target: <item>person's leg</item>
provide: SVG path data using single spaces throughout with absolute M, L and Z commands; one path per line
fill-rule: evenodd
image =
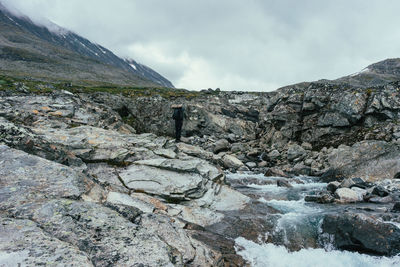
M 175 122 L 176 138 L 177 141 L 180 141 L 181 135 L 182 126 L 183 122 L 182 120 L 176 120 Z

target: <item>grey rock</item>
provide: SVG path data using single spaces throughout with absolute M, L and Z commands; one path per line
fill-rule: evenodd
M 349 177 L 365 177 L 367 181 L 373 181 L 393 178 L 400 168 L 400 146 L 382 141 L 363 141 L 353 145 L 352 147 L 341 147 L 334 149 L 332 153 L 329 154 L 328 159 L 329 165 L 343 175 Z
M 165 149 L 159 148 L 161 149 L 157 149 L 153 151 L 156 155 L 171 159 L 172 159 L 176 158 L 176 154 L 173 150 L 169 149 Z
M 328 242 L 333 243 L 334 246 L 339 249 L 350 249 L 362 252 L 368 251 L 380 255 L 394 256 L 400 252 L 400 245 L 398 241 L 400 237 L 400 229 L 392 224 L 378 221 L 374 217 L 359 213 L 341 213 L 339 214 L 330 214 L 325 216 L 321 227 L 322 232 L 331 236 Z
M 249 168 L 251 169 L 257 167 L 257 163 L 253 162 L 246 162 L 245 165 Z
M 0 208 L 5 209 L 28 202 L 36 201 L 51 198 L 79 198 L 85 191 L 85 178 L 67 166 L 52 162 L 39 157 L 30 155 L 24 152 L 10 148 L 4 145 L 0 145 L 0 179 L 1 183 L 0 194 Z
M 179 149 L 178 150 L 188 155 L 201 158 L 204 159 L 211 159 L 213 155 L 212 156 L 212 152 L 206 151 L 199 147 L 183 143 L 179 143 L 175 146 Z
M 276 183 L 278 187 L 284 187 L 291 188 L 293 187 L 287 180 L 279 179 Z
M 333 182 L 328 183 L 327 188 L 328 191 L 332 193 L 333 193 L 339 188 L 340 184 L 339 182 L 335 181 Z
M 362 196 L 359 194 L 354 190 L 347 188 L 340 188 L 335 191 L 335 196 L 338 200 L 338 202 L 343 203 L 349 203 L 358 202 L 363 200 Z
M 164 266 L 172 266 L 170 255 L 171 247 L 167 244 L 155 233 L 147 229 L 129 221 L 116 211 L 91 202 L 79 202 L 71 200 L 52 200 L 45 203 L 26 207 L 18 207 L 16 212 L 19 216 L 24 218 L 28 217 L 39 225 L 45 232 L 58 239 L 77 247 L 88 255 L 93 265 L 115 265 L 119 266 L 124 265 L 137 265 L 141 264 L 151 266 L 163 265 Z
M 126 194 L 115 192 L 109 192 L 106 199 L 107 203 L 122 205 L 134 207 L 145 213 L 150 213 L 154 211 L 154 207 L 151 205 L 139 199 L 135 198 L 132 197 Z
M 164 198 L 182 200 L 190 198 L 197 198 L 202 196 L 205 192 L 203 185 L 205 179 L 200 174 L 187 172 L 188 173 L 178 173 L 174 171 L 143 165 L 133 165 L 124 170 L 120 171 L 119 175 L 127 187 L 133 190 L 146 192 L 146 193 L 159 195 Z
M 318 126 L 327 126 L 340 127 L 349 126 L 350 124 L 347 118 L 346 118 L 338 113 L 334 112 L 336 113 L 327 113 L 320 117 L 318 121 Z
M 400 202 L 396 202 L 396 204 L 395 202 L 391 211 L 393 212 L 397 212 L 396 213 L 400 212 Z
M 227 168 L 238 169 L 244 166 L 243 162 L 238 159 L 235 156 L 227 154 L 223 156 L 222 159 L 223 166 Z
M 59 239 L 55 238 L 41 229 L 36 223 L 30 220 L 16 219 L 7 218 L 0 216 L 0 252 L 1 258 L 0 263 L 4 266 L 34 266 L 43 265 L 66 266 L 94 266 L 87 254 L 83 251 L 79 250 L 79 248 Z
M 270 160 L 275 160 L 282 155 L 280 153 L 279 151 L 275 149 L 268 153 L 268 155 L 267 155 Z
M 372 194 L 382 197 L 388 196 L 389 194 L 389 193 L 384 187 L 380 186 L 377 186 L 373 188 L 372 193 Z
M 214 153 L 217 154 L 220 152 L 227 151 L 229 150 L 229 142 L 225 139 L 221 139 L 216 142 L 215 142 L 213 150 Z
M 310 167 L 305 165 L 301 162 L 299 163 L 298 163 L 292 168 L 292 172 L 296 175 L 310 175 L 311 173 L 311 169 Z
M 324 193 L 326 194 L 314 195 L 307 195 L 304 200 L 307 202 L 314 202 L 322 204 L 325 204 L 334 202 L 335 199 L 334 198 L 332 195 L 328 194 Z
M 294 145 L 290 145 L 287 152 L 287 157 L 289 161 L 292 161 L 298 158 L 303 158 L 305 156 L 306 152 L 304 148 L 296 144 L 292 144 Z
M 375 203 L 383 204 L 390 203 L 391 203 L 395 200 L 390 196 L 381 197 L 377 196 L 375 196 L 370 198 L 369 197 L 368 202 Z

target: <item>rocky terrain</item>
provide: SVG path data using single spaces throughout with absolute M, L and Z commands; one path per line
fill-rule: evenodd
M 246 262 L 237 254 L 234 239 L 240 236 L 258 242 L 273 242 L 281 245 L 280 234 L 260 241 L 260 236 L 273 229 L 273 221 L 265 218 L 280 211 L 257 201 L 253 192 L 246 191 L 247 185 L 271 183 L 269 179 L 226 180 L 226 171 L 259 173 L 274 177 L 283 177 L 275 183 L 280 187 L 290 187 L 303 181 L 291 177 L 299 175 L 317 176 L 327 186 L 308 195 L 305 200 L 322 205 L 342 205 L 346 212 L 332 212 L 324 216 L 319 234 L 297 237 L 286 247 L 295 250 L 332 244 L 337 248 L 383 255 L 395 255 L 400 252 L 397 241 L 399 216 L 400 186 L 400 104 L 400 87 L 398 82 L 364 89 L 347 85 L 312 83 L 304 89 L 295 86 L 268 93 L 222 92 L 218 90 L 208 90 L 197 93 L 179 90 L 162 91 L 125 89 L 109 90 L 71 86 L 63 88 L 56 84 L 18 80 L 4 77 L 1 83 L 0 98 L 0 165 L 1 261 L 8 265 L 69 264 L 83 266 L 244 266 Z M 185 107 L 184 136 L 182 143 L 173 142 L 173 123 L 170 105 L 181 102 Z

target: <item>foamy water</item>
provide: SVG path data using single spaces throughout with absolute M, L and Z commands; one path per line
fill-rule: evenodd
M 254 267 L 337 267 L 387 267 L 400 266 L 400 256 L 390 258 L 388 257 L 375 257 L 358 253 L 345 251 L 326 251 L 323 249 L 305 249 L 295 252 L 290 252 L 284 247 L 271 244 L 258 244 L 240 237 L 235 240 L 237 253 L 250 263 Z
M 303 196 L 325 188 L 327 184 L 323 183 L 319 183 L 312 177 L 297 177 L 293 180 L 289 179 L 285 180 L 291 184 L 291 188 L 277 186 L 276 181 L 285 178 L 279 177 L 265 177 L 261 174 L 255 174 L 248 173 L 244 174 L 228 174 L 227 178 L 232 180 L 245 178 L 255 178 L 262 181 L 267 184 L 261 184 L 251 183 L 246 186 L 252 190 L 253 196 L 258 197 L 258 201 L 264 203 L 280 212 L 268 215 L 273 219 L 275 227 L 272 232 L 265 233 L 266 236 L 272 238 L 275 244 L 269 243 L 265 243 L 259 244 L 240 237 L 235 240 L 237 253 L 240 255 L 254 267 L 340 267 L 385 267 L 400 266 L 400 255 L 395 257 L 376 257 L 354 252 L 334 250 L 329 240 L 324 245 L 325 248 L 315 249 L 310 248 L 301 250 L 294 252 L 289 252 L 285 247 L 297 248 L 307 246 L 306 242 L 317 238 L 324 213 L 336 208 L 328 205 L 321 206 L 315 203 L 306 203 Z M 399 227 L 400 224 L 390 222 Z

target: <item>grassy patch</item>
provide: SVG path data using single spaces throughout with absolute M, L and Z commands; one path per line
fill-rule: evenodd
M 180 89 L 163 87 L 147 87 L 123 86 L 91 81 L 79 81 L 79 86 L 69 81 L 60 81 L 56 83 L 47 81 L 42 81 L 31 78 L 25 78 L 13 77 L 5 75 L 0 75 L 0 90 L 14 90 L 18 88 L 18 84 L 24 84 L 30 92 L 38 94 L 44 94 L 53 92 L 55 90 L 66 90 L 75 93 L 94 93 L 101 92 L 121 95 L 132 98 L 143 97 L 159 96 L 170 99 L 183 97 L 189 99 L 202 95 L 202 93 L 194 91 L 189 91 L 184 89 Z

